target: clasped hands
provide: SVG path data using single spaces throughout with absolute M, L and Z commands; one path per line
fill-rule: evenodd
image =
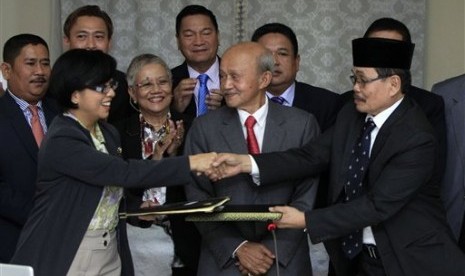
M 250 173 L 251 169 L 251 162 L 249 156 L 244 154 L 218 153 L 213 152 L 211 153 L 206 153 L 193 155 L 189 156 L 190 166 L 192 171 L 197 173 L 197 175 L 205 175 L 213 181 L 218 181 L 218 180 L 236 175 L 240 173 Z

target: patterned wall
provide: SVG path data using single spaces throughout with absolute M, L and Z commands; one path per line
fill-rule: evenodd
M 212 10 L 217 17 L 220 31 L 220 55 L 230 45 L 242 40 L 248 40 L 255 29 L 263 24 L 271 22 L 281 22 L 293 28 L 298 37 L 301 60 L 301 67 L 297 79 L 341 93 L 351 88 L 349 77 L 351 65 L 351 39 L 362 36 L 371 22 L 378 18 L 387 16 L 395 18 L 405 23 L 411 31 L 413 40 L 416 44 L 414 60 L 412 67 L 413 83 L 419 86 L 423 86 L 424 39 L 426 6 L 426 0 L 310 0 L 200 0 L 194 1 L 177 0 L 59 0 L 60 27 L 69 13 L 78 7 L 87 4 L 98 4 L 109 13 L 115 23 L 115 32 L 112 44 L 112 53 L 118 61 L 120 69 L 124 71 L 133 56 L 146 52 L 154 53 L 163 57 L 170 66 L 177 66 L 183 59 L 177 48 L 175 36 L 175 16 L 186 4 L 201 4 Z

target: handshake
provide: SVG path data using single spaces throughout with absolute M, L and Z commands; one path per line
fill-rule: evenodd
M 206 153 L 189 156 L 190 166 L 191 171 L 195 172 L 199 175 L 205 175 L 212 181 L 217 181 L 221 179 L 231 177 L 241 173 L 251 173 L 252 167 L 251 157 L 246 154 L 218 153 L 212 152 L 210 153 Z M 270 212 L 277 212 L 282 213 L 282 218 L 274 222 L 278 228 L 289 228 L 302 229 L 306 227 L 305 216 L 304 212 L 294 207 L 288 206 L 276 206 L 268 208 Z
M 236 175 L 240 173 L 250 173 L 252 168 L 251 161 L 249 155 L 245 154 L 219 153 L 212 152 L 210 153 L 205 153 L 193 155 L 189 155 L 190 169 L 198 175 L 205 175 L 213 181 L 217 181 L 221 179 L 230 177 Z

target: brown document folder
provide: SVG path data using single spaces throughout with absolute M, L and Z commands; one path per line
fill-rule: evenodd
M 141 208 L 134 210 L 127 210 L 127 212 L 123 212 L 119 213 L 120 219 L 124 219 L 131 216 L 158 215 L 173 215 L 178 214 L 201 213 L 210 213 L 222 208 L 223 203 L 224 204 L 231 199 L 228 197 L 219 197 L 215 198 L 210 198 L 205 200 L 199 201 L 190 201 L 167 204 L 148 208 Z

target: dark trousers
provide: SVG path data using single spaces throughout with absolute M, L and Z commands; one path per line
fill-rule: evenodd
M 464 215 L 464 220 L 463 220 L 460 234 L 458 244 L 462 251 L 463 252 L 465 253 L 465 212 Z
M 172 268 L 172 276 L 196 276 L 196 271 L 192 271 L 192 270 L 186 267 L 180 267 L 176 268 Z
M 349 266 L 347 275 L 356 276 L 386 276 L 383 264 L 379 254 L 375 254 L 377 257 L 374 257 L 373 252 L 369 253 L 368 249 L 364 248 L 360 254 L 355 257 L 351 263 L 350 268 Z M 328 276 L 336 276 L 337 274 L 334 268 L 332 263 L 330 261 L 329 267 L 329 271 Z M 378 253 L 376 249 L 375 248 L 375 253 Z
M 363 250 L 357 257 L 357 276 L 386 276 L 386 275 L 382 261 L 378 255 L 378 259 L 373 258 L 366 250 Z

